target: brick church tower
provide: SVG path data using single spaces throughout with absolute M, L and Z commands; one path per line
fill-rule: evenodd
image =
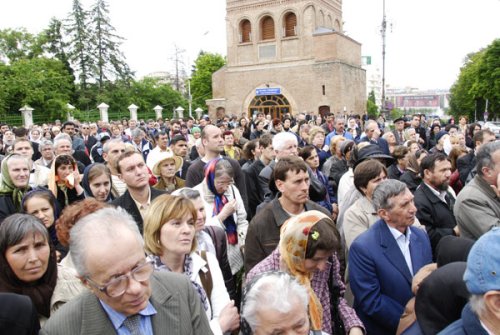
M 278 118 L 289 111 L 292 115 L 305 111 L 315 114 L 324 114 L 330 112 L 337 114 L 350 113 L 364 114 L 366 107 L 365 71 L 361 66 L 361 44 L 343 34 L 342 23 L 342 0 L 227 0 L 226 32 L 227 36 L 227 65 L 215 73 L 212 79 L 213 99 L 207 100 L 211 117 L 219 118 L 225 115 L 252 115 L 260 111 Z

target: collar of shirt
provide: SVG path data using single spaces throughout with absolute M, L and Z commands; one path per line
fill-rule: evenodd
M 428 184 L 429 183 L 424 182 L 426 186 L 430 189 L 432 193 L 436 195 L 439 199 L 446 203 L 446 198 L 447 192 L 445 191 L 441 191 L 441 192 L 436 190 L 435 188 Z
M 411 231 L 409 227 L 406 230 L 405 234 L 401 233 L 400 231 L 395 228 L 391 227 L 392 226 L 387 225 L 391 233 L 397 242 L 398 241 L 404 241 L 405 243 L 409 243 L 411 234 Z
M 149 207 L 151 203 L 151 190 L 148 186 L 148 191 L 149 193 L 147 202 L 144 204 L 142 204 L 135 199 L 130 193 L 130 195 L 132 199 L 141 213 L 141 215 L 143 215 L 143 211 L 146 211 Z
M 122 327 L 123 323 L 127 317 L 123 314 L 116 311 L 104 302 L 102 300 L 98 300 L 101 304 L 117 332 Z M 146 307 L 137 314 L 141 314 L 141 323 L 151 316 L 156 314 L 157 312 L 149 300 Z

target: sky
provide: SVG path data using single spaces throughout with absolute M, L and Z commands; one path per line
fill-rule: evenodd
M 386 83 L 389 88 L 448 89 L 456 79 L 467 54 L 488 46 L 496 38 L 500 38 L 500 0 L 386 0 L 386 18 L 388 25 L 386 41 Z M 119 35 L 125 38 L 122 49 L 130 66 L 139 78 L 150 73 L 160 71 L 173 71 L 175 50 L 185 50 L 181 55 L 188 72 L 200 50 L 226 55 L 225 10 L 226 0 L 141 0 L 108 0 L 111 20 Z M 347 35 L 362 44 L 362 54 L 372 57 L 373 66 L 382 69 L 382 39 L 380 34 L 383 0 L 343 0 L 343 12 L 344 30 Z M 46 28 L 51 17 L 65 19 L 71 10 L 72 0 L 2 0 L 0 15 L 0 29 L 22 27 L 33 33 L 37 33 Z M 94 0 L 81 0 L 84 7 L 89 8 Z

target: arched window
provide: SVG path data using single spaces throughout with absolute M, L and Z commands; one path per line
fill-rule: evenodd
M 297 18 L 295 14 L 291 12 L 286 14 L 284 21 L 284 35 L 285 37 L 296 36 L 297 34 Z
M 240 43 L 244 43 L 251 42 L 251 25 L 250 21 L 245 19 L 246 20 L 242 20 L 240 24 Z
M 261 39 L 264 40 L 268 40 L 273 39 L 275 38 L 275 34 L 274 21 L 271 16 L 265 16 L 261 21 Z

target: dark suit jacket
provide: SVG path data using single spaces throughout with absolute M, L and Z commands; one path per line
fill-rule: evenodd
M 460 178 L 460 180 L 465 187 L 466 183 L 466 182 L 470 172 L 475 167 L 476 163 L 476 159 L 474 151 L 472 150 L 471 152 L 464 156 L 459 158 L 457 161 L 457 168 L 459 172 Z
M 152 290 L 150 301 L 158 313 L 151 317 L 153 334 L 184 334 L 188 335 L 195 334 L 211 334 L 210 327 L 199 297 L 186 275 L 167 272 L 155 272 L 151 278 L 150 283 Z M 40 334 L 45 335 L 89 334 L 96 335 L 116 334 L 115 330 L 105 311 L 96 296 L 89 291 L 82 294 L 64 305 L 47 321 Z
M 399 145 L 403 145 L 405 141 L 404 137 L 404 130 L 402 131 L 403 135 L 403 136 L 400 136 L 399 132 L 395 130 L 392 131 L 392 132 L 394 135 L 396 139 L 396 144 Z
M 140 232 L 143 233 L 143 219 L 137 206 L 131 196 L 128 189 L 124 194 L 116 199 L 112 203 L 113 205 L 118 206 L 126 210 L 134 219 L 138 226 Z M 157 197 L 163 194 L 166 194 L 166 192 L 150 187 L 151 197 L 151 202 Z
M 421 183 L 414 194 L 414 202 L 417 209 L 416 215 L 422 225 L 426 225 L 425 226 L 430 239 L 434 257 L 436 256 L 436 247 L 442 237 L 449 235 L 454 235 L 453 228 L 457 225 L 453 210 L 455 200 L 451 194 L 447 193 L 447 199 L 448 203 L 444 203 L 441 199 L 434 194 L 425 183 Z
M 87 152 L 88 152 L 90 156 L 90 154 L 92 147 L 97 143 L 97 139 L 93 136 L 88 136 L 87 142 L 86 143 L 84 139 L 84 143 L 86 148 L 87 148 Z
M 36 309 L 29 296 L 10 293 L 1 293 L 0 295 L 0 334 L 30 335 L 37 334 L 40 328 L 40 326 Z
M 395 334 L 401 316 L 407 303 L 412 297 L 411 287 L 412 277 L 400 248 L 384 220 L 379 220 L 368 230 L 355 239 L 349 251 L 349 276 L 352 291 L 355 297 L 354 308 L 365 326 L 368 335 L 380 335 Z M 432 262 L 432 254 L 428 236 L 425 232 L 418 228 L 410 227 L 411 232 L 410 241 L 410 251 L 414 275 L 423 266 Z

